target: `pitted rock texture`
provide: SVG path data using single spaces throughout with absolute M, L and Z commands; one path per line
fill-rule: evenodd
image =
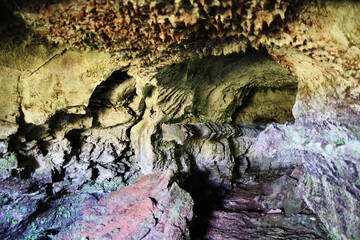
M 76 46 L 106 49 L 116 46 L 115 49 L 121 50 L 126 59 L 137 55 L 145 62 L 153 61 L 163 55 L 164 61 L 177 62 L 184 57 L 177 57 L 177 52 L 197 52 L 201 55 L 213 55 L 228 54 L 245 50 L 250 46 L 257 48 L 263 46 L 276 61 L 290 70 L 299 79 L 301 89 L 294 112 L 297 117 L 306 116 L 315 119 L 337 119 L 344 122 L 348 121 L 357 122 L 358 89 L 359 35 L 357 30 L 360 22 L 358 17 L 359 3 L 352 1 L 337 2 L 333 1 L 282 1 L 221 1 L 159 2 L 142 2 L 94 1 L 90 2 L 76 1 L 44 5 L 20 4 L 21 16 L 30 28 L 42 33 L 51 40 L 59 42 L 69 42 Z M 134 69 L 139 66 L 139 59 L 134 61 Z M 144 58 L 148 51 L 152 53 Z
M 132 72 L 150 79 L 156 71 L 153 64 L 148 70 L 141 70 L 141 62 L 152 62 L 158 67 L 168 63 L 178 62 L 196 53 L 200 55 L 223 55 L 246 50 L 250 46 L 257 49 L 263 46 L 275 60 L 290 70 L 300 81 L 301 89 L 295 109 L 295 115 L 324 119 L 328 118 L 356 122 L 357 117 L 351 117 L 359 111 L 357 107 L 358 85 L 359 39 L 357 30 L 360 22 L 358 17 L 359 3 L 352 1 L 274 1 L 263 0 L 253 1 L 171 1 L 167 2 L 151 1 L 89 1 L 77 1 L 45 2 L 37 3 L 26 1 L 19 1 L 17 6 L 7 1 L 5 5 L 32 30 L 42 34 L 51 41 L 69 43 L 70 45 L 94 49 L 112 49 L 128 60 L 132 58 Z M 187 52 L 185 55 L 177 54 Z
M 88 198 L 84 204 L 82 220 L 79 221 L 71 226 L 66 230 L 57 235 L 55 239 L 82 239 L 82 238 L 95 239 L 189 239 L 189 233 L 187 227 L 188 223 L 192 218 L 192 200 L 189 194 L 184 191 L 175 183 L 170 183 L 173 173 L 173 169 L 169 169 L 159 174 L 146 175 L 131 185 L 124 187 L 118 191 L 112 193 L 108 198 L 98 201 L 93 198 Z
M 20 13 L 27 25 L 52 41 L 59 43 L 69 43 L 75 46 L 83 48 L 89 47 L 109 50 L 124 51 L 129 57 L 150 52 L 154 55 L 159 57 L 185 49 L 199 39 L 224 39 L 232 37 L 257 37 L 262 34 L 270 33 L 276 29 L 281 29 L 284 22 L 293 15 L 292 8 L 296 7 L 299 1 L 289 1 L 279 0 L 274 2 L 261 0 L 253 1 L 115 1 L 100 0 L 88 1 L 78 0 L 69 2 L 43 2 L 35 4 L 25 1 L 21 2 Z M 212 49 L 211 41 L 207 44 L 204 40 L 198 50 L 207 54 L 215 53 L 215 55 L 226 54 L 222 49 Z M 246 45 L 246 44 L 235 44 L 228 53 L 242 51 Z
M 279 32 L 269 39 L 263 36 L 263 42 L 267 47 L 269 54 L 278 62 L 290 70 L 299 82 L 299 92 L 294 109 L 295 118 L 305 117 L 318 121 L 330 119 L 336 121 L 359 124 L 359 71 L 360 49 L 359 34 L 360 18 L 358 14 L 360 5 L 358 1 L 327 1 L 323 2 L 311 1 L 298 11 L 298 19 L 287 25 L 287 31 Z

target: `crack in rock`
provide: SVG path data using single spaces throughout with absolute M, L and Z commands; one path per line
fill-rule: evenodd
M 47 64 L 51 61 L 58 56 L 60 56 L 64 54 L 67 50 L 68 49 L 63 49 L 61 53 L 58 53 L 53 56 L 46 61 L 35 70 L 29 74 L 29 78 L 31 76 L 38 71 Z

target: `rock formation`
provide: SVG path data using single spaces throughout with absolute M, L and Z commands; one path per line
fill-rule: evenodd
M 107 199 L 98 202 L 97 199 L 88 198 L 84 204 L 83 217 L 65 231 L 56 236 L 55 239 L 80 239 L 84 238 L 95 239 L 184 239 L 189 238 L 189 232 L 187 228 L 187 224 L 192 218 L 192 200 L 189 194 L 183 190 L 175 183 L 169 186 L 173 171 L 172 169 L 168 169 L 160 174 L 150 174 L 145 176 L 132 184 L 112 193 Z
M 359 239 L 360 219 L 360 68 L 360 5 L 358 1 L 218 0 L 163 1 L 63 0 L 50 1 L 0 0 L 0 41 L 0 221 L 0 239 L 199 239 Z

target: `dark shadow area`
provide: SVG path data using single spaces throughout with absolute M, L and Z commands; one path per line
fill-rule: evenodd
M 0 35 L 1 37 L 0 42 L 4 42 L 4 38 L 7 39 L 11 38 L 14 39 L 20 38 L 24 37 L 20 34 L 26 31 L 26 29 L 25 24 L 19 13 L 15 13 L 19 11 L 18 6 L 15 2 L 14 2 L 10 0 L 1 0 L 0 3 Z
M 203 239 L 208 229 L 209 225 L 209 219 L 211 218 L 212 212 L 220 207 L 222 200 L 221 193 L 217 191 L 218 190 L 210 186 L 207 173 L 196 171 L 198 172 L 192 172 L 191 176 L 183 183 L 181 187 L 188 192 L 189 192 L 194 202 L 194 207 L 193 209 L 194 215 L 193 219 L 190 224 L 190 237 L 195 240 L 199 239 Z
M 47 6 L 51 4 L 63 3 L 72 2 L 69 0 L 1 0 L 4 2 L 12 5 L 22 9 L 25 8 L 31 8 L 35 10 L 41 7 L 43 7 Z
M 59 229 L 49 229 L 45 230 L 43 234 L 46 236 L 42 236 L 37 240 L 52 240 L 56 234 L 57 235 L 61 230 Z
M 0 236 L 6 239 L 25 239 L 24 233 L 29 229 L 31 223 L 34 223 L 39 216 L 43 216 L 47 212 L 48 212 L 55 207 L 60 207 L 56 206 L 56 202 L 62 198 L 70 195 L 64 190 L 62 190 L 54 195 L 50 195 L 45 199 L 37 200 L 31 204 L 36 204 L 35 211 L 30 214 L 27 218 L 22 221 L 17 225 L 16 229 L 11 229 L 13 230 L 2 234 L 0 232 Z M 59 233 L 60 229 L 51 229 L 39 228 L 36 237 L 30 239 L 53 239 L 54 236 Z M 10 236 L 12 238 L 6 238 Z
M 56 131 L 60 131 L 64 129 L 64 127 L 68 125 L 75 124 L 83 119 L 83 118 L 87 116 L 83 114 L 69 114 L 62 110 L 59 111 L 58 111 L 48 120 L 49 128 L 50 128 L 52 133 L 55 133 Z
M 37 142 L 39 149 L 43 155 L 44 156 L 46 156 L 47 155 L 49 151 L 48 150 L 51 145 L 49 142 L 41 139 Z
M 62 166 L 59 170 L 55 168 L 54 167 L 51 171 L 52 182 L 54 183 L 55 182 L 60 182 L 64 180 L 65 174 L 65 170 Z
M 297 195 L 293 195 L 292 191 L 296 186 L 296 181 L 289 177 L 294 168 L 257 172 L 246 174 L 241 178 L 235 179 L 231 187 L 227 189 L 223 187 L 217 188 L 210 187 L 208 181 L 208 174 L 201 172 L 193 172 L 191 176 L 187 179 L 181 187 L 190 193 L 194 201 L 194 217 L 190 225 L 190 233 L 191 239 L 260 239 L 325 239 L 326 233 L 322 228 L 319 220 L 315 214 L 306 209 L 306 204 L 300 200 Z M 270 211 L 278 211 L 277 215 Z
M 82 132 L 83 134 L 84 130 L 79 129 L 75 129 L 70 131 L 65 135 L 65 138 L 69 141 L 72 148 L 71 147 L 71 152 L 67 155 L 65 156 L 65 160 L 63 165 L 65 165 L 70 161 L 72 157 L 77 156 L 80 154 L 82 142 L 83 141 Z
M 88 114 L 93 117 L 93 127 L 97 127 L 100 126 L 98 116 L 100 112 L 107 108 L 113 107 L 110 101 L 110 97 L 115 88 L 121 84 L 121 83 L 130 78 L 126 71 L 122 70 L 118 70 L 113 72 L 108 78 L 96 87 L 93 93 L 90 98 L 89 103 L 87 110 Z M 127 96 L 131 98 L 134 96 Z
M 37 168 L 39 168 L 39 165 L 35 158 L 31 156 L 26 156 L 22 154 L 17 154 L 18 166 L 21 170 L 20 169 L 19 175 L 22 179 L 23 178 L 27 179 L 31 177 L 32 173 L 34 173 Z
M 203 239 L 209 227 L 209 220 L 211 219 L 213 211 L 221 208 L 224 195 L 227 190 L 221 186 L 217 188 L 213 187 L 209 181 L 209 174 L 205 172 L 193 171 L 190 177 L 185 180 L 181 187 L 189 193 L 194 201 L 194 210 L 193 208 L 194 215 L 193 219 L 190 224 L 190 235 L 191 239 Z
M 24 114 L 22 110 L 20 105 L 19 110 L 20 114 L 18 119 L 17 120 L 18 125 L 19 125 L 17 133 L 13 134 L 9 139 L 9 152 L 14 151 L 18 151 L 26 148 L 26 145 L 22 139 L 25 138 L 26 141 L 29 142 L 34 140 L 38 140 L 48 135 L 48 132 L 45 126 L 39 125 L 29 124 L 25 122 L 25 119 Z
M 292 113 L 292 109 L 295 103 L 297 92 L 297 84 L 290 84 L 292 85 L 287 85 L 276 88 L 272 87 L 272 88 L 259 87 L 251 88 L 247 96 L 244 97 L 240 106 L 238 106 L 233 114 L 232 118 L 234 122 L 251 123 L 266 124 L 276 122 L 280 123 L 283 122 L 294 122 L 294 117 Z

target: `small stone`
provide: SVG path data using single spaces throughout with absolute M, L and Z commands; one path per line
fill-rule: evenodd
M 265 213 L 270 214 L 278 214 L 282 213 L 282 210 L 280 209 L 272 209 L 267 212 Z

